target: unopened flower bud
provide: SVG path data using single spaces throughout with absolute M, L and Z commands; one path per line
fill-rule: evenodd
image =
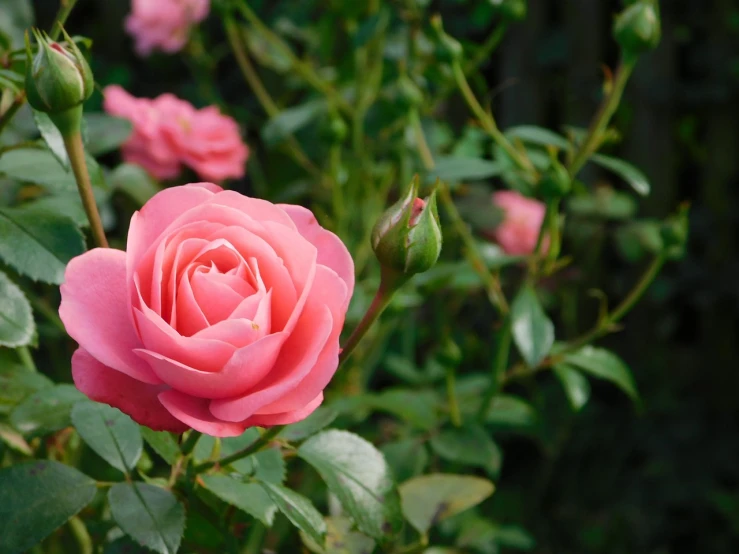
M 437 53 L 438 58 L 442 61 L 450 63 L 460 59 L 463 54 L 463 49 L 461 43 L 447 34 L 444 30 L 442 21 L 440 15 L 436 15 L 431 18 L 431 26 L 433 30 Z
M 348 134 L 348 127 L 342 116 L 338 114 L 332 114 L 324 123 L 320 129 L 322 138 L 331 143 L 336 144 L 342 143 L 346 138 Z
M 406 278 L 428 270 L 435 264 L 440 254 L 442 243 L 442 235 L 438 217 L 435 190 L 426 201 L 418 197 L 419 181 L 417 175 L 412 182 L 406 195 L 384 213 L 377 222 L 372 233 L 372 246 L 385 274 L 389 271 L 399 277 Z
M 38 45 L 38 52 L 33 58 L 30 42 L 26 33 L 26 52 L 27 56 L 26 73 L 26 90 L 29 103 L 34 109 L 47 113 L 64 134 L 69 130 L 62 127 L 75 127 L 75 123 L 81 116 L 81 104 L 91 96 L 94 86 L 93 75 L 88 63 L 75 43 L 64 31 L 65 43 L 59 43 L 52 40 L 46 34 L 34 29 L 33 32 Z
M 490 0 L 490 2 L 493 6 L 500 14 L 503 17 L 512 21 L 519 21 L 525 19 L 527 12 L 527 0 Z
M 572 179 L 566 168 L 557 160 L 553 158 L 551 167 L 542 177 L 540 184 L 541 193 L 544 198 L 551 199 L 561 198 L 565 196 L 570 192 L 572 184 Z
M 656 47 L 661 39 L 661 27 L 658 9 L 651 0 L 640 0 L 625 9 L 616 19 L 614 27 L 614 34 L 626 57 L 635 57 Z

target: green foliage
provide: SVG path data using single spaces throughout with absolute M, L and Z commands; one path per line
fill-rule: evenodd
M 54 461 L 45 460 L 24 463 L 0 470 L 0 488 L 3 492 L 4 499 L 0 506 L 0 552 L 4 554 L 13 554 L 28 549 L 57 529 L 91 502 L 96 492 L 96 485 L 94 481 L 77 470 Z
M 554 342 L 554 326 L 542 308 L 535 291 L 531 286 L 526 285 L 520 290 L 511 307 L 511 322 L 513 337 L 523 358 L 530 367 L 534 367 L 539 364 L 549 352 Z
M 10 422 L 14 427 L 25 435 L 44 435 L 62 429 L 70 424 L 70 416 L 72 408 L 75 403 L 85 399 L 84 395 L 77 390 L 73 385 L 61 384 L 52 387 L 44 388 L 29 396 L 16 406 L 10 415 Z
M 35 326 L 30 305 L 23 293 L 4 273 L 0 272 L 0 346 L 13 347 L 20 347 L 30 344 L 33 340 L 35 332 Z
M 279 511 L 287 517 L 291 523 L 313 540 L 318 545 L 324 544 L 326 529 L 326 525 L 321 515 L 307 498 L 286 487 L 265 482 L 260 484 L 277 507 Z
M 183 506 L 171 492 L 156 486 L 140 483 L 119 483 L 110 488 L 108 495 L 112 517 L 121 529 L 142 545 L 161 554 L 173 554 L 178 551 L 185 524 L 185 511 Z

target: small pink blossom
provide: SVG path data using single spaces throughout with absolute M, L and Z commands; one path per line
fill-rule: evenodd
M 504 219 L 492 233 L 494 238 L 508 255 L 529 255 L 535 251 L 539 233 L 544 220 L 546 209 L 543 203 L 526 197 L 514 191 L 500 191 L 493 194 L 493 203 L 504 211 Z M 545 238 L 544 250 L 548 249 L 548 242 Z
M 134 37 L 136 51 L 143 56 L 148 56 L 154 50 L 160 50 L 169 53 L 173 53 L 182 49 L 187 42 L 191 27 L 204 19 L 208 14 L 210 7 L 210 0 L 132 0 L 132 10 L 126 19 L 125 24 L 126 31 Z
M 135 98 L 120 87 L 115 85 L 106 87 L 104 91 L 104 110 L 112 115 L 130 120 L 133 126 L 133 133 L 121 149 L 125 161 L 143 166 L 151 175 L 159 179 L 172 179 L 181 172 L 183 164 L 193 169 L 201 178 L 213 181 L 221 181 L 228 178 L 239 178 L 243 176 L 249 151 L 241 138 L 238 126 L 234 120 L 222 114 L 213 106 L 198 110 L 188 103 L 169 93 L 161 95 L 155 99 Z

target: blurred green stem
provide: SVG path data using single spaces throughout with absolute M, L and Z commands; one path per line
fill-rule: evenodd
M 91 537 L 83 521 L 77 516 L 73 516 L 69 521 L 69 528 L 77 544 L 78 548 L 77 552 L 80 554 L 92 554 L 94 550 Z
M 445 381 L 451 421 L 455 427 L 461 427 L 462 423 L 462 419 L 456 392 L 456 381 L 455 376 L 456 368 L 450 364 L 446 369 Z
M 197 442 L 203 434 L 195 430 L 191 430 L 188 436 L 181 445 L 180 449 L 183 456 L 191 454 Z
M 235 21 L 229 16 L 225 16 L 224 21 L 227 38 L 243 76 L 251 88 L 262 107 L 270 118 L 278 116 L 281 111 L 267 90 L 251 62 L 242 42 L 240 31 Z M 293 135 L 289 135 L 286 140 L 286 145 L 288 152 L 300 166 L 313 176 L 317 177 L 321 176 L 321 172 L 309 158 Z
M 289 59 L 294 70 L 314 88 L 326 96 L 330 102 L 350 116 L 353 111 L 352 107 L 338 94 L 331 84 L 322 79 L 311 65 L 299 59 L 294 53 L 289 45 L 266 25 L 260 19 L 244 0 L 237 0 L 234 4 L 241 13 L 260 33 Z
M 619 105 L 626 85 L 636 63 L 635 59 L 622 60 L 617 69 L 613 82 L 608 85 L 609 91 L 593 120 L 586 136 L 576 152 L 568 169 L 571 176 L 575 177 L 589 159 L 598 149 L 602 143 L 604 134 L 612 117 Z
M 29 348 L 25 346 L 15 349 L 22 363 L 25 368 L 32 372 L 36 372 L 38 371 L 31 354 Z
M 485 111 L 477 99 L 468 82 L 463 69 L 459 61 L 455 60 L 452 64 L 452 70 L 458 87 L 470 109 L 481 123 L 483 128 L 493 139 L 508 155 L 518 167 L 532 174 L 536 174 L 536 171 L 530 160 L 513 146 L 499 129 L 494 117 L 489 113 Z
M 57 13 L 50 35 L 51 39 L 56 41 L 61 33 L 61 30 L 76 4 L 78 0 L 60 0 L 60 7 Z
M 458 211 L 446 184 L 444 182 L 438 189 L 439 199 L 450 218 L 454 227 L 465 245 L 464 253 L 469 263 L 483 281 L 489 300 L 498 310 L 502 314 L 506 314 L 509 309 L 498 278 L 489 271 L 475 240 L 465 222 Z M 433 169 L 435 165 L 434 159 L 426 140 L 417 110 L 411 110 L 409 115 L 416 137 L 416 144 L 421 158 L 426 169 Z
M 76 132 L 63 136 L 64 142 L 70 161 L 71 166 L 77 183 L 78 189 L 83 206 L 89 222 L 91 231 L 96 244 L 100 247 L 108 248 L 108 244 L 98 210 L 94 196 L 85 157 L 85 152 L 81 134 L 78 130 Z
M 21 91 L 16 97 L 10 106 L 6 110 L 0 118 L 0 134 L 9 123 L 15 115 L 19 109 L 24 105 L 26 97 L 25 91 Z
M 512 337 L 512 333 L 510 317 L 506 317 L 498 334 L 496 348 L 492 368 L 490 383 L 481 403 L 478 412 L 478 419 L 481 423 L 485 418 L 495 397 L 500 389 L 508 362 Z
M 222 467 L 227 466 L 234 462 L 251 455 L 262 450 L 268 446 L 272 439 L 276 437 L 285 427 L 281 425 L 277 425 L 265 430 L 260 437 L 248 446 L 243 449 L 225 457 L 215 461 L 205 462 L 194 467 L 194 473 L 198 474 L 216 466 Z

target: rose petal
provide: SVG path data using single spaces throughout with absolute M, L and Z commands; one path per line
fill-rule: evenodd
M 320 226 L 312 212 L 301 206 L 285 204 L 278 205 L 288 214 L 295 223 L 301 235 L 314 245 L 318 250 L 317 263 L 326 266 L 334 271 L 343 279 L 347 286 L 348 295 L 346 300 L 347 306 L 353 292 L 355 280 L 353 259 L 342 241 L 333 233 Z
M 174 390 L 169 390 L 159 394 L 159 399 L 163 406 L 176 418 L 197 431 L 216 437 L 231 437 L 241 435 L 247 427 L 242 423 L 225 422 L 217 419 L 208 411 L 208 399 L 197 398 Z
M 338 368 L 338 357 L 340 352 L 339 339 L 345 316 L 345 304 L 343 300 L 342 291 L 346 287 L 338 275 L 324 266 L 319 266 L 311 295 L 317 301 L 323 303 L 332 310 L 333 326 L 332 332 L 314 365 L 306 375 L 292 389 L 269 404 L 262 406 L 256 413 L 261 415 L 282 413 L 301 409 L 326 387 Z
M 161 380 L 180 392 L 203 398 L 225 398 L 243 394 L 264 378 L 274 364 L 286 337 L 284 333 L 268 335 L 245 347 L 238 350 L 221 371 L 215 372 L 198 370 L 150 350 L 136 350 L 137 354 L 147 361 Z
M 189 337 L 206 328 L 210 325 L 209 321 L 195 298 L 191 285 L 190 276 L 187 274 L 193 272 L 189 271 L 182 276 L 178 290 L 176 299 L 177 313 L 177 323 L 176 328 L 179 333 L 185 337 Z
M 303 420 L 313 413 L 322 403 L 324 399 L 323 393 L 319 393 L 317 397 L 302 408 L 294 411 L 267 415 L 262 415 L 256 414 L 244 422 L 249 427 L 253 426 L 268 427 L 276 425 L 285 425 L 295 423 Z
M 278 206 L 268 201 L 243 195 L 233 191 L 224 191 L 209 200 L 209 204 L 214 204 L 221 205 L 236 209 L 249 217 L 258 221 L 269 221 L 276 222 L 295 231 L 296 227 L 291 218 Z
M 243 300 L 246 295 L 253 294 L 253 289 L 244 281 L 236 278 L 237 283 L 232 284 L 218 277 L 230 277 L 216 272 L 205 272 L 196 270 L 188 281 L 192 289 L 195 301 L 209 323 L 214 324 L 225 320 Z M 246 294 L 240 294 L 235 288 Z
M 239 397 L 211 401 L 210 410 L 216 417 L 228 421 L 243 421 L 251 416 L 264 406 L 275 401 L 298 385 L 314 366 L 332 330 L 333 322 L 330 309 L 324 304 L 309 300 L 298 323 L 282 348 L 279 357 L 272 368 L 258 385 L 256 390 Z
M 133 349 L 142 347 L 142 343 L 131 321 L 130 308 L 127 301 L 126 286 L 126 253 L 119 250 L 95 248 L 71 260 L 66 268 L 65 281 L 61 288 L 62 301 L 59 310 L 59 314 L 69 335 L 94 357 L 103 364 L 146 383 L 157 384 L 161 382 L 146 364 L 132 353 Z
M 166 388 L 161 385 L 150 385 L 136 380 L 99 362 L 90 353 L 79 347 L 72 356 L 72 376 L 78 389 L 94 401 L 105 403 L 119 409 L 130 416 L 137 422 L 154 430 L 180 433 L 188 429 L 187 425 L 174 418 L 159 401 L 157 396 Z

